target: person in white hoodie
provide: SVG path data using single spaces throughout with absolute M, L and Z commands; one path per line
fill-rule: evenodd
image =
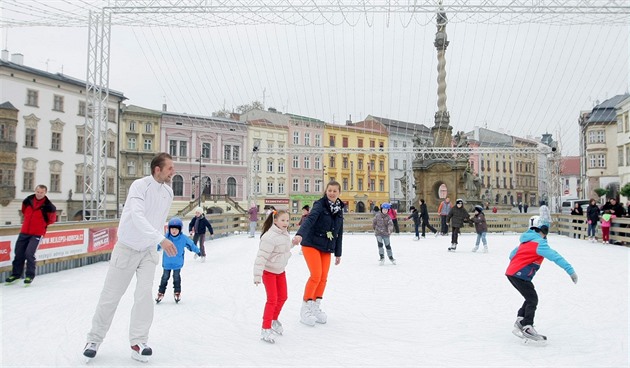
M 261 340 L 271 343 L 275 343 L 274 334 L 282 335 L 283 327 L 278 318 L 283 306 L 287 299 L 287 286 L 285 269 L 291 254 L 292 245 L 288 229 L 290 218 L 289 213 L 282 210 L 278 211 L 273 210 L 266 219 L 263 225 L 259 249 L 255 260 L 253 272 L 255 285 L 259 285 L 262 281 L 266 288 L 267 299 L 264 310 L 261 334 Z
M 147 345 L 149 331 L 153 321 L 154 305 L 152 290 L 156 267 L 159 261 L 157 250 L 157 243 L 170 257 L 178 254 L 174 243 L 164 236 L 164 226 L 173 198 L 172 188 L 168 185 L 175 172 L 172 157 L 167 153 L 160 153 L 152 159 L 151 166 L 152 175 L 135 180 L 130 187 L 120 220 L 118 230 L 118 240 L 112 252 L 107 273 L 99 300 L 92 321 L 92 327 L 87 336 L 87 341 L 82 354 L 89 359 L 94 358 L 110 327 L 120 300 L 135 274 L 137 280 L 130 320 L 129 335 L 132 358 L 145 363 L 152 354 L 152 349 Z

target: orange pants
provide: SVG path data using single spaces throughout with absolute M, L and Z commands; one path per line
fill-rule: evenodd
M 305 287 L 303 299 L 305 301 L 310 300 L 314 300 L 317 298 L 322 298 L 327 282 L 327 278 L 331 261 L 331 253 L 322 252 L 315 248 L 302 245 L 302 252 L 310 272 L 310 276 Z

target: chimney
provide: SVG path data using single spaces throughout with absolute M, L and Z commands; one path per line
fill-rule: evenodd
M 5 61 L 9 61 L 9 51 L 5 49 L 4 48 L 1 52 L 1 60 Z
M 167 104 L 163 104 L 162 107 L 162 111 L 165 112 L 167 111 Z
M 11 62 L 19 65 L 23 65 L 24 63 L 24 58 L 23 54 L 19 53 L 15 53 L 11 55 Z

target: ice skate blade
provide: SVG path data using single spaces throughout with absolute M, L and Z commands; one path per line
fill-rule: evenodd
M 517 337 L 521 339 L 523 344 L 527 345 L 538 346 L 545 346 L 547 341 L 546 339 L 544 340 L 535 340 L 527 337 L 523 335 L 521 331 L 518 329 L 513 329 L 512 333 Z
M 149 360 L 148 356 L 144 356 L 134 351 L 131 354 L 131 358 L 135 360 L 143 363 L 147 363 Z
M 260 340 L 267 343 L 271 344 L 275 344 L 275 340 L 273 339 L 269 339 L 261 338 Z

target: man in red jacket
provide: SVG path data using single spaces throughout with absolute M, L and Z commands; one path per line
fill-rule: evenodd
M 35 276 L 36 268 L 36 259 L 35 254 L 41 240 L 45 234 L 48 226 L 56 222 L 56 208 L 46 196 L 47 190 L 47 186 L 39 184 L 35 189 L 35 193 L 25 198 L 22 204 L 23 223 L 17 240 L 15 244 L 15 254 L 13 262 L 12 274 L 6 280 L 7 283 L 12 283 L 21 278 L 24 271 L 24 264 L 26 260 L 26 268 L 24 284 L 31 284 Z

